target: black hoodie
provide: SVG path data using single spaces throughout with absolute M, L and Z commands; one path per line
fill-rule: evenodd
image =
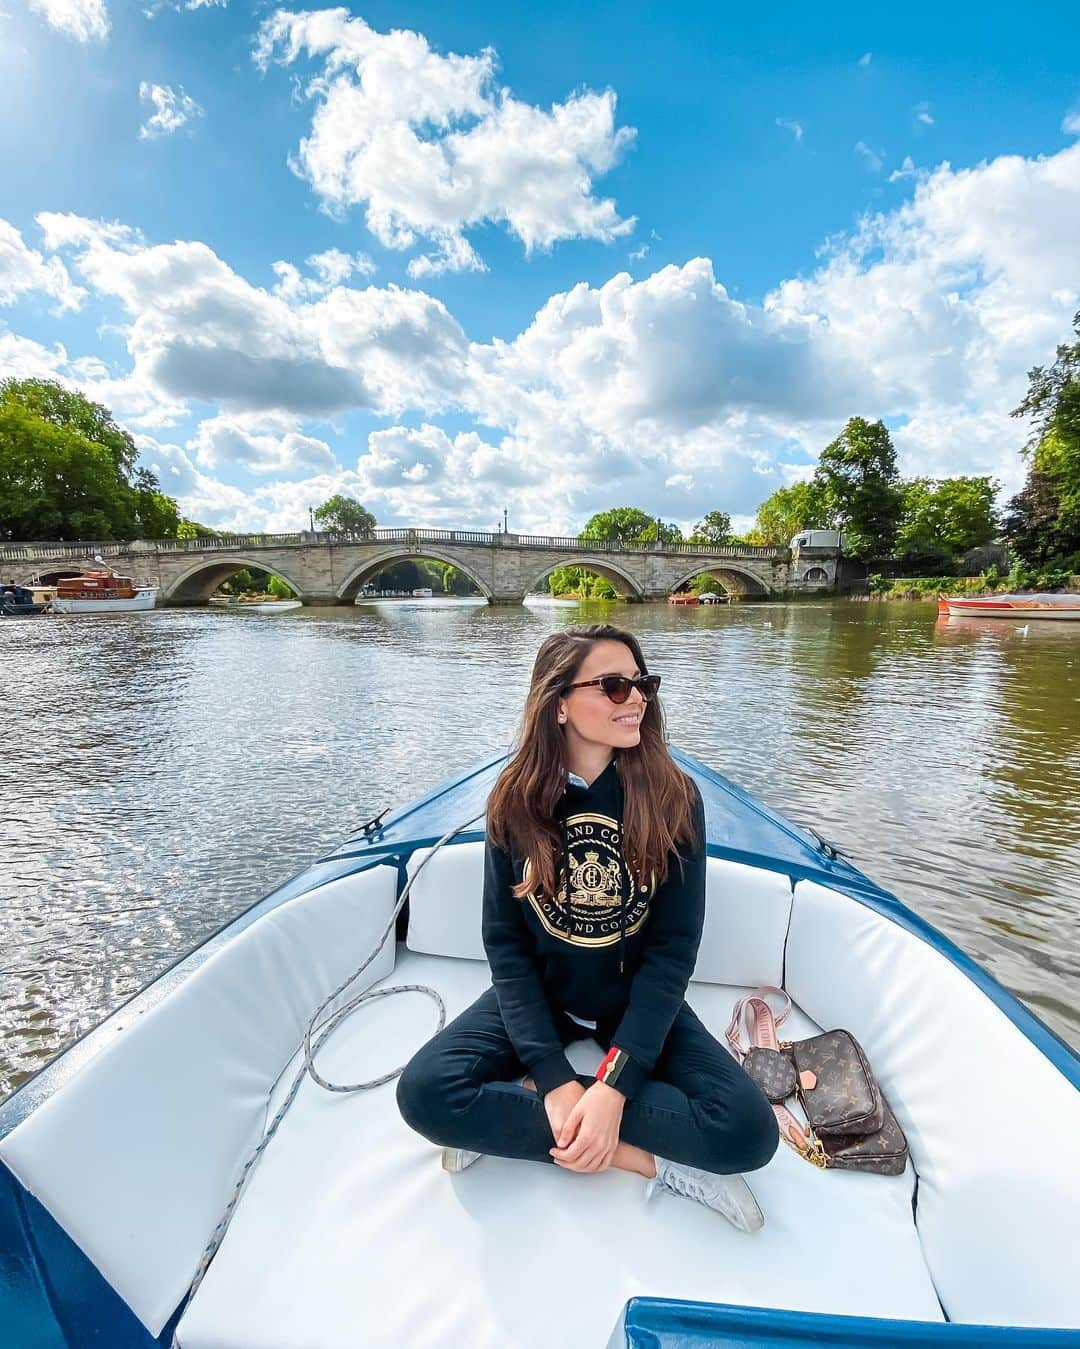
M 705 892 L 704 806 L 699 789 L 690 777 L 696 804 L 695 825 L 701 847 L 683 847 L 682 875 L 674 849 L 669 854 L 668 878 L 652 894 L 654 877 L 634 893 L 622 855 L 623 790 L 616 766 L 617 749 L 608 765 L 590 786 L 571 774 L 555 812 L 563 842 L 559 897 L 555 900 L 530 892 L 519 901 L 510 890 L 530 870 L 519 854 L 486 842 L 482 934 L 502 1017 L 513 1046 L 532 1077 L 541 1096 L 578 1076 L 565 1053 L 553 1019 L 558 1009 L 587 1020 L 617 1019 L 609 1050 L 596 1076 L 631 1098 L 654 1067 L 682 1002 L 697 958 L 704 918 Z

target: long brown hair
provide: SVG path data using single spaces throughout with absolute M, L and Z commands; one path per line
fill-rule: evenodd
M 566 788 L 565 745 L 557 718 L 557 703 L 566 685 L 574 681 L 593 645 L 600 640 L 619 641 L 630 649 L 642 674 L 649 673 L 636 635 L 613 625 L 597 623 L 567 627 L 546 637 L 537 653 L 517 737 L 517 748 L 500 773 L 488 796 L 486 829 L 491 842 L 509 852 L 512 845 L 530 864 L 530 875 L 512 889 L 519 899 L 531 888 L 551 897 L 556 891 L 561 853 L 556 807 Z M 675 846 L 680 843 L 703 850 L 706 840 L 695 837 L 693 784 L 672 758 L 667 747 L 663 709 L 658 696 L 645 704 L 638 745 L 613 751 L 623 792 L 622 836 L 624 861 L 637 886 L 655 876 L 652 889 L 659 888 L 668 874 L 669 852 L 675 848 L 682 874 L 682 858 Z

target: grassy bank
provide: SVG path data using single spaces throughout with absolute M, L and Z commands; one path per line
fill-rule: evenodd
M 968 577 L 947 576 L 910 578 L 886 578 L 876 573 L 867 578 L 871 598 L 892 599 L 936 600 L 939 594 L 952 595 L 985 595 L 1010 592 L 1080 591 L 1080 576 L 1065 570 L 1037 572 L 1017 566 L 1005 577 L 993 569 L 984 574 Z

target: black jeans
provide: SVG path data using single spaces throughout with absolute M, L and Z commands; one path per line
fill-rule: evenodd
M 406 1124 L 434 1143 L 494 1155 L 556 1164 L 548 1151 L 555 1144 L 545 1106 L 537 1093 L 519 1084 L 527 1070 L 518 1058 L 504 1026 L 493 986 L 421 1047 L 405 1067 L 397 1082 L 396 1100 Z M 730 1053 L 715 1039 L 684 999 L 651 1076 L 624 1106 L 619 1139 L 667 1159 L 719 1173 L 747 1172 L 765 1166 L 779 1146 L 779 1129 L 767 1097 Z M 601 1020 L 595 1033 L 559 1011 L 554 1018 L 563 1045 L 580 1038 L 593 1038 L 607 1051 L 618 1019 Z M 596 1079 L 579 1073 L 578 1080 L 588 1088 Z

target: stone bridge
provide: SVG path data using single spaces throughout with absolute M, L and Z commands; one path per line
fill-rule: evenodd
M 98 555 L 118 571 L 159 587 L 160 605 L 200 605 L 231 575 L 246 567 L 266 571 L 288 584 L 307 605 L 349 605 L 380 570 L 405 559 L 429 558 L 449 563 L 467 576 L 490 603 L 519 605 L 527 593 L 539 591 L 554 568 L 573 564 L 605 577 L 623 601 L 663 601 L 698 573 L 709 572 L 732 598 L 833 591 L 837 585 L 837 550 L 736 546 L 710 548 L 688 543 L 624 545 L 579 539 L 423 528 L 387 528 L 345 537 L 316 532 L 99 543 L 0 543 L 0 578 L 47 583 L 61 574 L 80 571 Z

